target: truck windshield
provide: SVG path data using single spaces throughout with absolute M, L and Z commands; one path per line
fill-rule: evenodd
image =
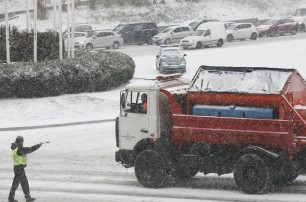
M 192 36 L 202 36 L 205 31 L 206 30 L 195 30 L 197 31 L 193 32 Z
M 297 9 L 295 12 L 294 16 L 306 16 L 306 8 L 300 8 L 302 9 Z

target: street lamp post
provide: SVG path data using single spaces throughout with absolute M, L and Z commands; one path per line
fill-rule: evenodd
M 37 0 L 34 0 L 34 62 L 37 62 Z
M 10 50 L 9 37 L 10 33 L 9 32 L 8 15 L 7 4 L 7 0 L 5 0 L 5 13 L 6 29 L 6 50 L 7 62 L 8 64 L 11 63 L 10 58 Z

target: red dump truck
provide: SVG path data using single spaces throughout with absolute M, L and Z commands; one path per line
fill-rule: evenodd
M 225 174 L 233 172 L 236 183 L 243 192 L 251 194 L 258 194 L 266 192 L 275 184 L 285 184 L 296 179 L 302 169 L 306 167 L 306 83 L 300 74 L 294 69 L 263 68 L 255 67 L 232 67 L 200 66 L 191 82 L 182 78 L 177 75 L 159 76 L 154 80 L 142 80 L 128 85 L 125 90 L 121 92 L 120 109 L 120 115 L 116 120 L 116 143 L 119 149 L 115 154 L 116 161 L 121 163 L 126 167 L 134 167 L 137 180 L 146 187 L 162 187 L 169 177 L 184 178 L 190 178 L 201 172 L 205 174 L 210 173 Z M 141 97 L 147 97 L 141 101 Z

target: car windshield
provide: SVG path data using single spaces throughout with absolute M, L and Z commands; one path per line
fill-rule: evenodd
M 301 8 L 303 9 L 297 9 L 294 15 L 295 16 L 306 16 L 306 8 Z
M 168 28 L 163 31 L 161 32 L 163 33 L 167 33 L 173 30 L 173 28 Z
M 95 35 L 97 32 L 89 32 L 86 37 L 89 38 Z
M 269 20 L 263 24 L 267 25 L 271 25 L 276 24 L 278 20 Z
M 236 24 L 231 24 L 230 26 L 229 24 L 227 28 L 226 26 L 226 30 L 231 30 L 235 28 L 236 26 Z
M 116 26 L 113 30 L 114 32 L 118 32 L 126 25 L 119 24 L 121 25 Z
M 205 31 L 206 30 L 195 30 L 197 31 L 193 32 L 192 36 L 202 36 Z
M 161 56 L 181 56 L 181 51 L 180 53 L 179 49 L 165 49 L 163 50 L 162 51 Z

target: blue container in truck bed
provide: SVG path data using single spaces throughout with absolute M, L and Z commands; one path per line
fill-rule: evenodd
M 273 108 L 267 108 L 247 107 L 241 107 L 233 105 L 227 106 L 207 105 L 195 105 L 193 108 L 192 113 L 193 115 L 202 116 L 206 116 L 225 117 L 242 118 L 263 119 L 273 119 Z

